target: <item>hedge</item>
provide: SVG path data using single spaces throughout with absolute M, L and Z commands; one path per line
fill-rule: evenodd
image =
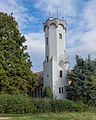
M 23 113 L 21 114 L 28 113 L 32 113 L 35 109 L 35 108 L 34 104 L 30 98 L 24 95 L 9 95 L 5 94 L 7 95 L 0 95 L 0 113 L 16 113 L 20 114 Z
M 65 100 L 52 100 L 51 103 L 51 111 L 54 112 L 58 112 L 71 111 L 81 112 L 89 110 L 88 109 L 88 105 L 86 105 L 81 102 L 74 102 L 69 100 L 63 99 Z
M 17 114 L 32 113 L 37 113 L 35 112 L 39 113 L 54 112 L 59 112 L 57 113 L 67 111 L 71 111 L 75 112 L 73 111 L 80 112 L 87 111 L 89 109 L 88 106 L 89 105 L 86 105 L 81 102 L 75 102 L 68 100 L 64 99 L 62 100 L 58 100 L 44 101 L 43 99 L 37 98 L 39 99 L 35 98 L 34 99 L 32 98 L 27 97 L 29 96 L 23 95 L 10 95 L 4 94 L 6 95 L 0 95 L 0 113 L 11 113 L 11 114 L 13 113 Z
M 51 112 L 51 104 L 50 103 L 45 101 L 41 99 L 34 99 L 34 106 L 36 107 L 35 112 L 40 113 L 44 113 Z

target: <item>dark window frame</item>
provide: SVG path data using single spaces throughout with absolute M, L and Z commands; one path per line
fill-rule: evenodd
M 62 89 L 62 95 L 64 91 L 64 90 L 63 86 Z
M 46 60 L 48 64 L 48 55 L 46 58 L 47 60 Z
M 62 70 L 60 70 L 60 78 L 62 78 Z
M 61 87 L 59 87 L 59 94 L 61 94 Z
M 62 35 L 63 34 L 59 33 L 59 39 L 62 39 Z

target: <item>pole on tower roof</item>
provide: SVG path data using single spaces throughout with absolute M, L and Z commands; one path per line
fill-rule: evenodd
M 62 16 L 63 21 L 64 19 L 64 17 Z
M 51 12 L 49 12 L 49 19 L 51 16 Z
M 58 6 L 57 8 L 57 19 L 58 17 Z

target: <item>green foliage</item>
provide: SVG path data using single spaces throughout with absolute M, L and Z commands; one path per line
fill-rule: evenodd
M 46 113 L 51 111 L 51 105 L 47 102 L 41 99 L 34 99 L 34 104 L 36 108 L 36 111 L 34 112 L 41 113 Z
M 22 95 L 10 95 L 4 94 L 6 95 L 0 95 L 0 113 L 18 113 L 16 114 L 23 113 L 33 113 L 33 112 L 35 109 L 34 104 L 31 99 L 26 96 Z
M 50 87 L 51 86 L 46 86 L 45 89 L 44 93 L 44 97 L 47 97 L 53 99 L 53 93 Z
M 88 105 L 83 103 L 84 102 L 78 101 L 76 101 L 75 104 L 74 111 L 78 111 L 76 112 L 81 111 L 88 111 L 89 107 Z
M 32 65 L 31 60 L 30 62 L 30 57 L 27 52 L 24 51 L 27 49 L 27 46 L 23 46 L 25 45 L 23 44 L 26 40 L 24 36 L 20 34 L 18 27 L 18 23 L 17 23 L 12 15 L 12 14 L 8 16 L 7 14 L 0 12 L 0 94 L 6 93 L 10 94 L 19 93 L 27 93 L 29 88 L 29 90 L 31 90 L 35 88 L 36 85 L 37 87 L 37 75 L 32 73 L 32 71 L 30 69 Z
M 51 102 L 45 102 L 44 100 L 40 99 L 34 99 L 34 104 L 36 108 L 36 111 L 35 112 L 41 113 L 54 112 L 58 112 L 56 113 L 67 111 L 71 111 L 76 112 L 74 111 L 78 112 L 87 111 L 89 107 L 87 107 L 89 106 L 81 102 L 75 102 L 68 100 L 64 99 L 62 100 L 54 99 L 56 100 L 51 100 Z
M 88 104 L 92 106 L 96 106 L 96 64 L 93 63 L 95 62 L 90 59 L 90 56 L 88 56 L 88 59 L 84 60 L 78 56 L 76 56 L 76 64 L 73 70 L 72 69 L 72 73 L 68 73 L 68 79 L 71 80 L 71 84 L 67 87 L 66 88 L 66 89 L 68 93 L 68 99 L 75 100 L 83 101 L 83 102 Z
M 13 113 L 17 114 L 32 113 L 42 113 L 55 112 L 59 112 L 57 113 L 67 111 L 74 111 L 72 112 L 77 111 L 75 112 L 87 111 L 88 109 L 88 105 L 86 105 L 81 102 L 75 102 L 68 100 L 53 100 L 49 102 L 44 101 L 44 99 L 36 99 L 38 98 L 33 99 L 28 97 L 29 96 L 23 95 L 10 95 L 6 94 L 4 95 L 0 95 L 0 113 L 8 113 L 15 114 Z
M 76 103 L 72 101 L 68 100 L 52 100 L 51 104 L 51 108 L 52 112 L 60 112 L 69 111 L 73 111 L 80 112 L 88 110 L 88 105 L 86 105 L 81 102 Z

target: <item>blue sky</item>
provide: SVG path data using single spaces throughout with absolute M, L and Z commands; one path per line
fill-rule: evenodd
M 70 60 L 71 66 L 74 66 L 75 60 L 75 55 L 77 55 L 77 54 L 84 58 L 86 58 L 88 54 L 92 54 L 91 55 L 92 58 L 96 58 L 95 55 L 96 57 L 96 0 L 0 0 L 0 11 L 10 14 L 12 11 L 19 25 L 20 32 L 24 35 L 27 40 L 25 44 L 28 46 L 28 52 L 33 65 L 32 70 L 35 72 L 44 70 L 43 69 L 43 62 L 45 58 L 44 53 L 44 41 L 43 22 L 45 22 L 49 17 L 49 11 L 51 14 L 51 16 L 55 18 L 57 15 L 57 7 L 58 9 L 58 16 L 61 20 L 63 16 L 67 23 L 66 42 L 66 54 L 69 56 Z

